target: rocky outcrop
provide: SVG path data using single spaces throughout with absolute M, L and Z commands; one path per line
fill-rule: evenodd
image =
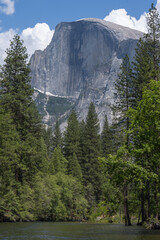
M 87 113 L 89 105 L 91 101 L 95 104 L 100 121 L 102 126 L 103 118 L 106 113 L 108 117 L 110 123 L 112 119 L 110 106 L 114 100 L 114 85 L 121 62 L 126 53 L 132 58 L 134 54 L 134 50 L 138 39 L 142 36 L 142 33 L 104 20 L 96 19 L 84 19 L 75 22 L 61 23 L 57 26 L 51 42 L 44 51 L 37 51 L 32 56 L 30 60 L 31 72 L 31 82 L 32 86 L 42 91 L 69 98 L 75 102 L 76 109 L 78 113 L 79 119 L 84 119 Z

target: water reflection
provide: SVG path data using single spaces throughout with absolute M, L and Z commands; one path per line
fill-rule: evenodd
M 98 224 L 76 223 L 46 223 L 39 222 L 41 223 L 0 223 L 0 240 L 59 240 L 65 239 L 72 240 L 160 240 L 160 231 L 148 231 L 141 227 L 134 226 L 130 227 L 124 227 L 123 225 L 109 224 Z

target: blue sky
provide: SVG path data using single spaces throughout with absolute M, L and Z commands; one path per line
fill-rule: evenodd
M 7 15 L 1 12 L 0 16 L 1 22 L 2 31 L 5 31 L 11 28 L 16 29 L 22 30 L 28 27 L 34 27 L 36 23 L 40 23 L 44 22 L 48 24 L 50 28 L 54 28 L 59 22 L 64 21 L 72 21 L 83 18 L 90 17 L 94 17 L 103 19 L 107 15 L 114 9 L 120 9 L 124 8 L 130 16 L 136 17 L 138 19 L 140 16 L 142 14 L 150 8 L 152 1 L 155 5 L 157 0 L 95 0 L 15 0 L 14 6 L 15 10 L 13 14 Z
M 5 56 L 4 50 L 9 46 L 9 41 L 13 36 L 16 33 L 20 34 L 26 45 L 28 49 L 30 55 L 37 49 L 44 49 L 49 43 L 54 33 L 55 26 L 59 23 L 65 21 L 75 21 L 79 19 L 90 17 L 98 18 L 103 19 L 124 25 L 138 30 L 145 31 L 145 12 L 147 12 L 150 7 L 152 2 L 156 5 L 158 10 L 160 11 L 160 0 L 0 0 L 0 64 Z

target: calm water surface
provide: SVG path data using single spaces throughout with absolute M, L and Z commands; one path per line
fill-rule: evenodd
M 130 227 L 124 227 L 123 225 L 107 224 L 99 224 L 77 223 L 52 223 L 44 222 L 46 223 L 39 222 L 37 223 L 0 223 L 0 240 L 59 240 L 63 240 L 61 239 L 70 240 L 160 240 L 160 231 L 148 231 L 141 227 L 134 226 Z

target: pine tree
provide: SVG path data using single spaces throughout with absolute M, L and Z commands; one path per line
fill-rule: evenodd
M 130 58 L 126 55 L 123 60 L 120 69 L 120 74 L 119 72 L 118 78 L 116 82 L 117 98 L 114 108 L 116 117 L 117 124 L 119 125 L 119 129 L 121 132 L 121 128 L 122 129 L 126 131 L 122 134 L 121 143 L 126 145 L 126 149 L 128 150 L 130 141 L 128 132 L 129 128 L 130 121 L 128 115 L 127 117 L 127 113 L 130 107 L 134 105 L 133 91 L 132 76 L 132 70 L 131 65 L 129 59 Z M 125 185 L 124 183 L 124 188 L 123 192 L 124 198 L 125 220 L 125 225 L 131 225 L 131 223 L 128 208 L 129 210 L 128 203 L 128 190 L 127 181 Z M 126 160 L 128 161 L 128 159 L 126 156 Z
M 79 123 L 77 117 L 77 116 L 74 110 L 73 109 L 68 119 L 68 124 L 66 130 L 64 134 L 64 155 L 68 161 L 69 159 L 69 158 L 73 156 L 74 152 L 76 154 L 77 158 L 79 157 L 79 153 L 80 135 Z
M 138 42 L 135 50 L 135 54 L 133 64 L 133 90 L 134 94 L 133 98 L 135 99 L 135 107 L 136 107 L 138 103 L 142 98 L 142 91 L 144 87 L 148 84 L 150 80 L 155 78 L 156 73 L 155 72 L 153 60 L 148 51 L 149 50 L 149 46 L 145 39 L 143 38 L 144 39 L 141 38 Z
M 118 79 L 116 80 L 115 87 L 117 91 L 117 97 L 113 107 L 114 115 L 114 128 L 115 134 L 114 139 L 115 143 L 114 143 L 116 146 L 121 145 L 124 143 L 128 145 L 129 143 L 129 136 L 128 134 L 124 134 L 124 131 L 128 131 L 129 127 L 129 119 L 127 115 L 128 109 L 132 106 L 134 105 L 135 100 L 133 94 L 133 93 L 132 70 L 128 55 L 126 55 L 123 59 L 122 63 L 120 67 L 120 72 L 118 75 Z
M 128 120 L 126 116 L 126 114 L 130 106 L 131 107 L 133 104 L 133 93 L 132 86 L 133 88 L 132 79 L 132 70 L 128 55 L 126 55 L 123 59 L 122 63 L 120 67 L 120 72 L 116 81 L 115 86 L 117 93 L 117 98 L 115 102 L 114 109 L 116 118 L 116 122 L 120 122 L 120 121 L 124 123 L 123 125 L 126 125 Z
M 160 101 L 159 103 L 160 95 L 160 81 L 152 80 L 147 87 L 144 88 L 143 92 L 142 99 L 139 103 L 137 109 L 135 110 L 130 109 L 130 112 L 129 112 L 131 120 L 131 124 L 130 128 L 132 136 L 132 150 L 134 162 L 142 168 L 148 171 L 151 177 L 153 173 L 159 175 L 160 162 L 159 157 L 160 153 L 159 150 L 160 146 L 159 137 L 160 132 L 159 128 L 160 124 Z M 142 223 L 147 220 L 146 217 L 151 217 L 151 208 L 154 216 L 158 218 L 159 213 L 158 195 L 158 191 L 159 187 L 156 181 L 152 182 L 144 179 L 143 182 L 144 186 L 141 190 L 140 199 L 141 197 L 141 209 Z
M 47 149 L 47 153 L 48 157 L 50 157 L 52 153 L 54 148 L 53 145 L 53 132 L 51 127 L 50 127 L 46 129 L 45 125 L 42 129 L 42 133 L 45 144 Z
M 79 125 L 80 127 L 80 143 L 79 158 L 78 157 L 80 165 L 81 166 L 82 172 L 84 172 L 83 167 L 84 169 L 84 161 L 85 157 L 84 153 L 85 141 L 85 122 L 86 121 L 82 120 Z
M 5 112 L 6 116 L 10 116 L 10 123 L 8 127 L 13 128 L 18 136 L 18 140 L 13 139 L 13 141 L 10 147 L 11 149 L 15 148 L 14 153 L 10 159 L 10 164 L 12 167 L 10 171 L 13 178 L 9 183 L 12 187 L 12 192 L 14 196 L 10 203 L 11 209 L 11 214 L 16 218 L 24 217 L 28 214 L 29 217 L 29 207 L 27 208 L 23 203 L 25 196 L 23 189 L 27 191 L 31 193 L 30 187 L 37 172 L 41 171 L 43 172 L 47 172 L 47 161 L 46 146 L 42 137 L 41 119 L 39 114 L 32 99 L 33 90 L 30 85 L 30 75 L 29 77 L 30 70 L 27 62 L 28 60 L 26 49 L 23 45 L 23 41 L 21 41 L 19 36 L 16 34 L 11 42 L 10 47 L 6 52 L 7 54 L 4 65 L 1 69 L 0 76 L 0 105 L 1 111 Z M 6 161 L 3 166 L 7 168 L 8 162 Z M 2 157 L 4 159 L 5 153 L 1 151 Z M 1 174 L 2 181 L 4 181 L 5 176 Z M 15 211 L 15 198 L 17 206 Z M 29 205 L 29 198 L 28 203 Z
M 86 197 L 89 201 L 91 199 L 93 200 L 91 204 L 91 205 L 94 204 L 94 198 L 97 203 L 99 201 L 101 194 L 101 173 L 98 158 L 100 155 L 101 150 L 100 145 L 99 124 L 99 122 L 97 114 L 95 110 L 95 106 L 92 102 L 89 107 L 88 113 L 86 121 L 85 129 L 84 133 L 85 137 L 84 153 L 84 157 L 85 159 L 83 161 L 84 167 L 82 168 L 83 170 L 84 184 L 86 187 Z
M 33 90 L 30 85 L 30 77 L 29 75 L 30 71 L 29 66 L 27 63 L 28 57 L 26 49 L 23 45 L 23 41 L 21 41 L 19 36 L 15 35 L 12 42 L 11 40 L 10 48 L 6 50 L 7 56 L 4 61 L 4 65 L 1 69 L 0 77 L 1 89 L 0 91 L 1 99 L 0 103 L 3 108 L 6 112 L 10 112 L 16 128 L 20 134 L 22 140 L 26 137 L 24 136 L 30 132 L 34 134 L 39 132 L 40 121 L 40 117 L 37 110 L 36 111 L 35 105 L 32 99 Z
M 68 162 L 63 155 L 63 152 L 62 154 L 61 150 L 59 146 L 58 147 L 54 149 L 52 156 L 50 160 L 49 170 L 51 174 L 55 174 L 59 172 L 64 173 L 68 172 L 67 171 L 67 166 Z
M 15 127 L 13 124 L 10 114 L 6 113 L 1 109 L 0 110 L 0 220 L 3 221 L 8 220 L 7 214 L 12 216 L 12 209 L 17 210 L 17 202 L 13 207 L 13 201 L 17 200 L 16 199 L 16 188 L 18 188 L 16 181 L 16 171 L 15 171 L 19 162 L 19 156 L 16 151 L 20 148 L 20 140 L 18 132 L 17 132 Z
M 150 81 L 151 80 L 159 80 L 160 72 L 160 40 L 159 42 L 160 34 L 160 18 L 159 14 L 157 10 L 154 6 L 154 4 L 152 4 L 148 14 L 146 18 L 147 22 L 147 28 L 148 32 L 138 41 L 134 58 L 133 65 L 133 82 L 134 98 L 136 99 L 136 103 L 135 105 L 137 106 L 139 101 L 142 99 L 142 93 L 143 89 Z
M 60 148 L 62 145 L 62 135 L 60 129 L 58 120 L 57 119 L 54 131 L 53 135 L 54 133 L 53 140 L 53 148 L 55 148 L 59 146 Z
M 153 61 L 153 63 L 154 75 L 152 79 L 157 80 L 159 80 L 159 76 L 160 72 L 159 68 L 160 62 L 160 40 L 159 42 L 160 36 L 160 16 L 158 10 L 155 8 L 153 2 L 146 17 L 147 23 L 147 27 L 148 31 L 145 37 L 148 48 L 149 55 L 150 55 Z
M 111 130 L 108 124 L 108 120 L 107 115 L 105 117 L 103 129 L 101 135 L 102 148 L 102 152 L 104 157 L 107 157 L 107 155 L 112 153 L 113 151 L 113 138 Z
M 136 106 L 138 106 L 138 104 L 143 98 L 143 91 L 144 87 L 149 87 L 150 81 L 154 79 L 155 80 L 159 80 L 160 74 L 160 40 L 159 42 L 160 34 L 160 18 L 159 14 L 157 10 L 154 6 L 154 4 L 152 4 L 146 19 L 147 21 L 147 27 L 148 31 L 147 34 L 144 34 L 143 38 L 138 42 L 135 56 L 133 64 L 134 68 L 134 72 L 133 83 L 135 95 L 137 102 Z M 146 219 L 145 208 L 145 194 L 143 188 L 141 191 L 141 208 L 142 221 L 143 223 Z M 148 208 L 149 210 L 150 200 L 150 185 L 148 181 L 147 188 L 147 196 Z M 144 162 L 144 158 L 147 164 L 148 159 L 142 155 L 137 158 L 136 160 Z M 148 216 L 150 216 L 149 211 L 148 212 Z M 148 157 L 150 158 L 149 154 Z
M 79 163 L 75 153 L 73 153 L 73 156 L 69 158 L 69 160 L 68 173 L 70 174 L 74 177 L 78 179 L 80 183 L 82 180 L 82 174 L 81 167 Z

